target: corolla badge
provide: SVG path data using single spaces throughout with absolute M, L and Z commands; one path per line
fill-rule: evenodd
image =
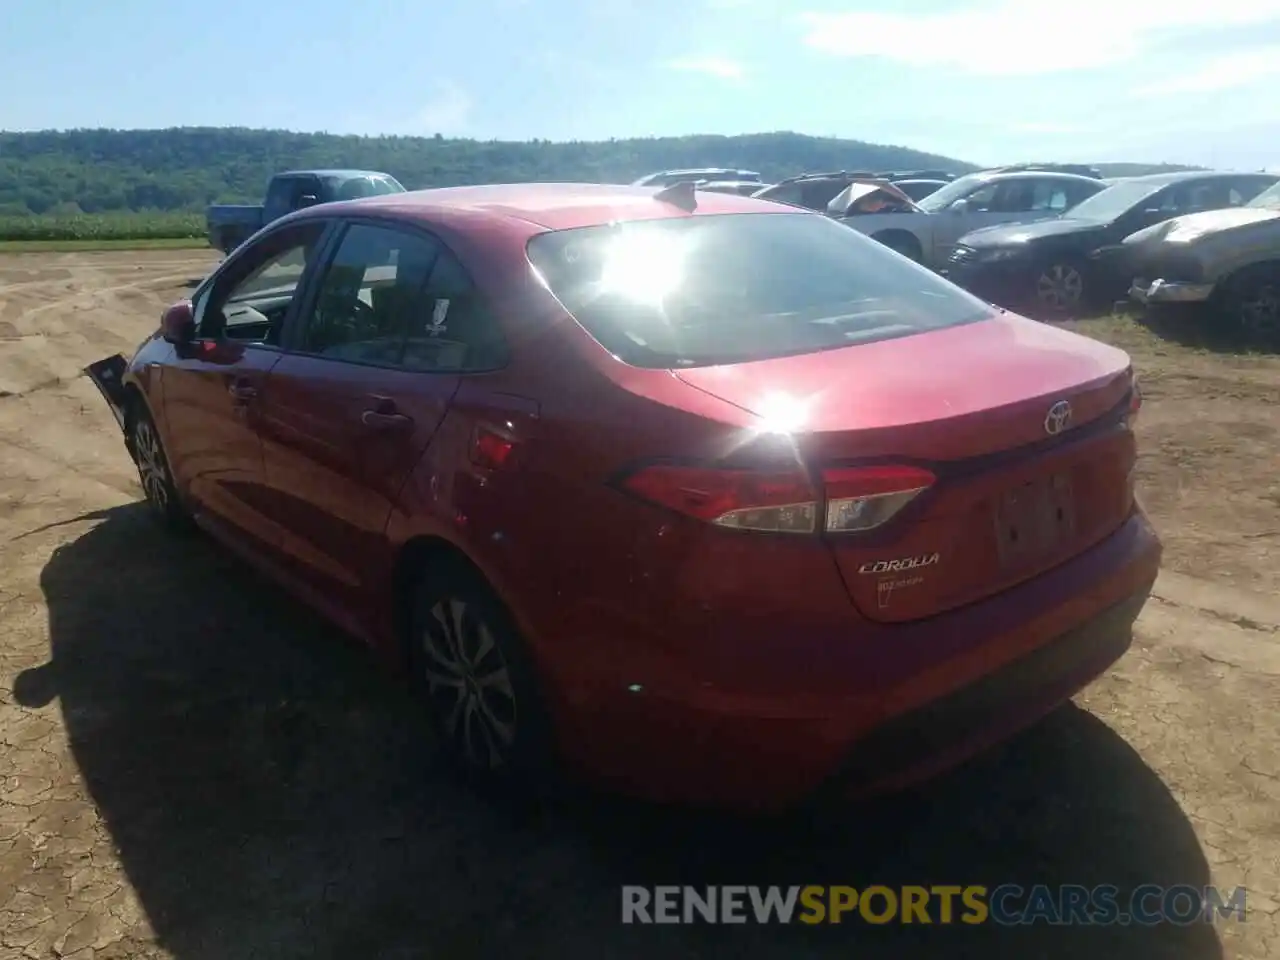
M 1071 425 L 1073 412 L 1070 403 L 1064 399 L 1055 403 L 1049 408 L 1044 421 L 1044 428 L 1046 433 L 1051 436 L 1059 435 Z

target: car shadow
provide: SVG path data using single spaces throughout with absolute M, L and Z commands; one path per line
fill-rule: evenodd
M 622 925 L 620 887 L 625 884 L 1115 884 L 1208 884 L 1209 871 L 1191 826 L 1163 783 L 1124 741 L 1092 715 L 1070 706 L 1003 747 L 918 790 L 872 804 L 753 822 L 578 793 L 520 814 L 477 798 L 449 778 L 403 685 L 390 681 L 371 656 L 203 539 L 170 539 L 153 526 L 139 504 L 109 510 L 94 528 L 54 551 L 41 576 L 50 616 L 51 657 L 18 677 L 14 693 L 25 706 L 50 708 L 57 697 L 74 757 L 161 944 L 180 960 L 217 958 L 572 957 L 933 957 L 943 954 L 1050 958 L 1162 956 L 1214 960 L 1223 955 L 1212 925 L 1088 928 L 870 924 L 854 919 L 835 926 Z
M 1200 305 L 1180 304 L 1139 307 L 1125 305 L 1124 310 L 1138 322 L 1160 338 L 1187 347 L 1218 353 L 1237 354 L 1241 353 L 1270 354 L 1280 353 L 1280 339 L 1265 342 L 1258 338 L 1247 335 L 1219 313 Z

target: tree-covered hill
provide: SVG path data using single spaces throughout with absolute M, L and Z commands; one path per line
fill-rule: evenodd
M 546 141 L 516 142 L 382 136 L 365 137 L 236 128 L 177 128 L 158 130 L 85 130 L 11 133 L 0 132 L 0 214 L 201 210 L 211 202 L 259 202 L 268 177 L 283 169 L 339 166 L 385 170 L 411 189 L 432 186 L 541 180 L 627 182 L 655 170 L 699 166 L 729 166 L 757 170 L 767 180 L 815 170 L 940 168 L 961 172 L 976 169 L 971 164 L 907 148 L 781 132 L 732 136 L 698 136 L 560 143 Z

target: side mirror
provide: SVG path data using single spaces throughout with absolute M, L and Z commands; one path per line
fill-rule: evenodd
M 299 196 L 297 203 L 297 208 L 301 209 L 316 205 L 319 203 L 319 198 L 315 195 L 308 194 Z
M 954 215 L 963 215 L 970 212 L 970 205 L 968 200 L 962 198 L 953 202 L 949 208 L 950 213 Z
M 196 331 L 192 303 L 188 300 L 183 300 L 169 307 L 163 314 L 161 324 L 161 334 L 166 341 L 175 345 L 181 345 L 188 344 L 194 341 Z

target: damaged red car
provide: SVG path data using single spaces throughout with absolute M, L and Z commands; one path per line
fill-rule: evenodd
M 131 358 L 109 357 L 89 368 L 117 417 L 152 511 L 165 525 L 200 527 L 410 672 L 452 756 L 467 772 L 500 784 L 525 783 L 561 766 L 646 798 L 752 809 L 783 807 L 827 789 L 856 795 L 893 788 L 945 768 L 1036 720 L 1089 683 L 1125 652 L 1160 565 L 1161 545 L 1134 497 L 1135 423 L 1141 397 L 1126 353 L 992 307 L 918 265 L 826 216 L 760 200 L 674 187 L 526 184 L 428 190 L 311 207 L 268 225 L 220 264 Z

